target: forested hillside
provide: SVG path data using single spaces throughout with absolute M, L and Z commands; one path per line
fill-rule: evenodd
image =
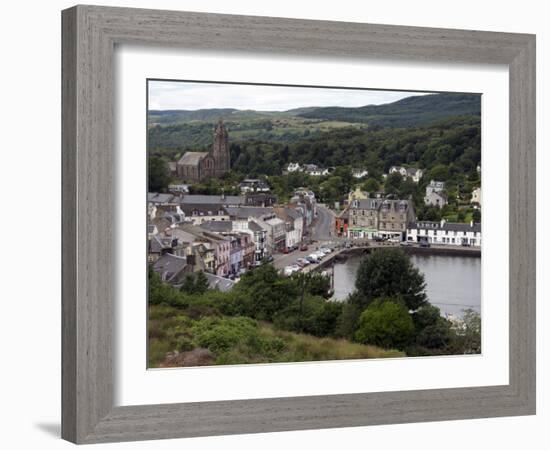
M 301 117 L 367 123 L 371 125 L 396 127 L 415 126 L 422 125 L 451 116 L 464 115 L 480 116 L 480 95 L 474 94 L 460 94 L 444 93 L 435 95 L 413 96 L 389 104 L 377 105 L 372 105 L 356 108 L 329 107 L 319 108 L 300 114 Z

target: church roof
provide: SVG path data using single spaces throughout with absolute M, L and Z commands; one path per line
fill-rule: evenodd
M 180 159 L 177 164 L 185 165 L 189 165 L 194 166 L 198 165 L 201 160 L 208 155 L 208 152 L 186 152 Z

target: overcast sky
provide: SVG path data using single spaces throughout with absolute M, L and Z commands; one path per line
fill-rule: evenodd
M 295 87 L 247 85 L 204 83 L 196 83 L 176 81 L 149 81 L 149 109 L 160 110 L 176 109 L 191 110 L 217 108 L 251 109 L 261 111 L 283 111 L 299 107 L 322 106 L 336 106 L 355 107 L 376 104 L 390 103 L 410 96 L 423 94 L 412 92 L 372 90 L 361 90 Z

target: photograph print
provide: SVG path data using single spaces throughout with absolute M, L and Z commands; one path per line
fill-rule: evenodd
M 155 368 L 255 364 L 481 354 L 481 94 L 468 93 L 417 92 L 373 89 L 249 84 L 151 79 L 147 81 L 147 259 L 148 272 L 147 337 L 147 368 Z

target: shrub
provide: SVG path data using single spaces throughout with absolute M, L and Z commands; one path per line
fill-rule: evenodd
M 211 317 L 205 317 L 195 322 L 191 328 L 191 333 L 194 335 L 193 340 L 196 346 L 210 349 L 214 353 L 223 352 L 236 345 L 244 342 L 251 336 L 258 333 L 258 326 L 256 321 L 245 317 L 225 317 L 221 318 Z
M 446 347 L 451 340 L 452 336 L 451 326 L 450 322 L 441 316 L 440 309 L 432 305 L 424 305 L 412 315 L 416 337 L 416 345 L 430 349 L 441 349 Z
M 355 334 L 356 341 L 365 344 L 370 344 L 380 346 L 387 349 L 391 348 L 404 349 L 410 344 L 414 333 L 414 327 L 412 319 L 406 307 L 390 299 L 379 299 L 370 304 L 360 315 L 358 328 Z

